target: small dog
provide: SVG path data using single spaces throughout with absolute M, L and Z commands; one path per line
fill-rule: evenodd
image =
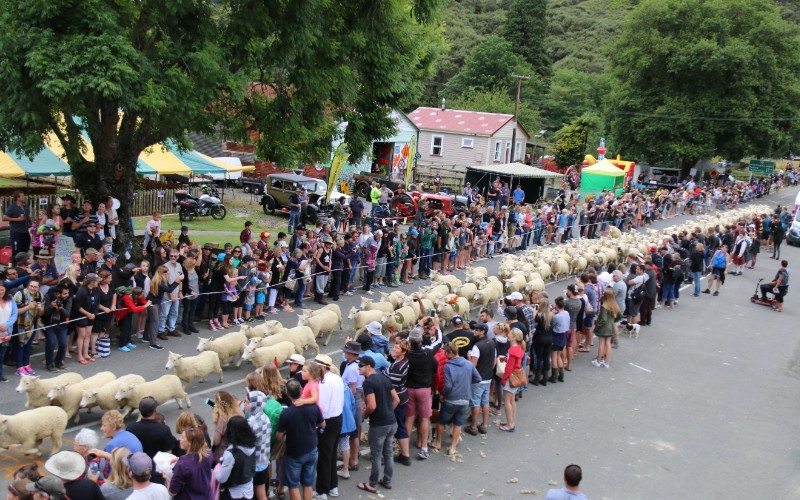
M 629 324 L 627 320 L 621 320 L 618 325 L 622 329 L 622 333 L 625 333 L 629 335 L 629 337 L 636 338 L 638 339 L 639 336 L 640 326 L 639 324 Z

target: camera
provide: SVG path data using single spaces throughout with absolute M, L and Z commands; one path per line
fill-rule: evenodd
M 215 408 L 216 404 L 215 403 L 212 399 L 208 398 L 205 400 L 205 404 L 212 408 Z
M 64 304 L 62 300 L 57 298 L 55 302 L 57 307 L 63 307 Z

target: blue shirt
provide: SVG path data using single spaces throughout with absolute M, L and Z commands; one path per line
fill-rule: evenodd
M 375 371 L 382 371 L 390 366 L 390 364 L 384 355 L 380 353 L 370 350 L 364 350 L 362 356 L 368 356 L 372 358 L 375 362 Z
M 516 189 L 513 193 L 513 200 L 515 204 L 521 204 L 523 200 L 525 195 L 524 191 L 520 189 Z
M 142 444 L 136 436 L 127 430 L 119 430 L 114 436 L 104 447 L 104 451 L 108 453 L 112 453 L 114 449 L 122 447 L 129 449 L 132 453 L 143 452 Z
M 559 489 L 550 489 L 546 495 L 545 500 L 588 500 L 586 496 L 581 492 L 572 492 L 564 488 Z

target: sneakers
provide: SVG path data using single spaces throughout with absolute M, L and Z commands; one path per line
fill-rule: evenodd
M 372 291 L 364 291 L 363 293 L 367 295 L 374 295 L 374 292 Z
M 710 294 L 710 292 L 711 294 L 710 289 L 707 289 L 702 292 L 702 293 L 706 294 Z
M 7 383 L 9 380 L 3 376 L 0 376 L 0 383 Z
M 719 295 L 719 291 L 714 291 L 712 295 L 714 296 L 718 296 Z
M 15 373 L 19 376 L 22 376 L 29 375 L 25 369 L 25 367 L 20 367 L 22 368 L 18 368 Z
M 64 362 L 63 361 L 56 365 L 56 366 L 59 370 L 64 371 L 68 370 Z
M 410 457 L 401 455 L 396 455 L 394 458 L 394 462 L 397 463 L 407 466 L 410 466 L 412 463 Z
M 24 367 L 27 372 L 28 375 L 36 375 L 36 371 L 32 368 L 30 364 L 25 367 Z
M 118 350 L 124 352 L 130 352 L 130 348 L 126 346 L 119 347 Z
M 163 350 L 163 346 L 162 346 L 158 344 L 152 344 L 149 346 L 151 349 L 158 350 Z
M 593 359 L 591 362 L 592 365 L 596 367 L 601 367 L 602 365 L 603 364 L 596 359 Z
M 429 458 L 430 457 L 429 450 L 426 448 L 422 448 L 424 449 L 420 449 L 417 455 L 419 460 L 425 460 Z
M 603 366 L 605 368 L 610 368 L 610 366 L 605 360 L 601 362 L 601 366 Z
M 347 479 L 346 480 L 350 478 L 350 474 L 349 471 L 338 470 L 337 473 L 338 476 L 343 479 Z M 0 380 L 0 382 L 6 381 L 4 380 Z
M 52 373 L 53 372 L 58 372 L 59 370 L 54 366 L 56 365 L 50 365 L 48 366 L 47 367 L 47 371 Z
M 327 500 L 327 494 L 321 493 L 317 493 L 315 490 L 312 494 L 312 498 L 315 500 Z
M 463 431 L 473 436 L 477 436 L 478 434 L 478 429 L 471 426 L 465 426 Z
M 278 314 L 278 310 L 275 308 L 273 307 L 269 309 L 269 314 Z
M 488 433 L 488 431 L 487 427 L 481 424 L 481 425 L 478 426 L 478 431 L 480 434 L 484 434 L 484 435 Z
M 214 321 L 212 320 L 211 319 L 208 323 L 209 329 L 213 331 L 217 331 L 218 329 Z
M 339 497 L 338 487 L 331 489 L 328 494 L 328 496 L 333 497 Z
M 130 343 L 125 346 L 126 347 L 130 350 L 132 350 L 136 348 L 138 346 L 134 345 L 136 344 Z
M 346 296 L 350 296 L 354 295 L 354 291 L 353 290 L 349 290 L 343 294 Z

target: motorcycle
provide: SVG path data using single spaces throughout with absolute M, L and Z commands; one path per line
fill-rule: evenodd
M 179 218 L 181 222 L 192 221 L 194 217 L 209 216 L 217 220 L 221 220 L 225 218 L 227 214 L 225 206 L 221 202 L 218 192 L 214 186 L 210 188 L 204 184 L 201 188 L 202 194 L 198 197 L 193 196 L 188 190 L 179 190 L 175 192 L 176 199 L 173 203 L 173 206 L 178 209 Z
M 773 298 L 769 299 L 765 301 L 761 297 L 760 288 L 761 284 L 764 280 L 764 278 L 760 278 L 756 286 L 755 291 L 753 295 L 750 299 L 751 302 L 757 304 L 770 307 L 774 310 L 778 301 Z

